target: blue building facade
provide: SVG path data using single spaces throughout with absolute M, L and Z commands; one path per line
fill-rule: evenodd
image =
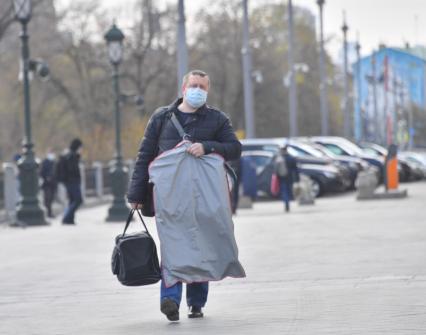
M 390 48 L 383 47 L 369 56 L 361 58 L 360 63 L 353 63 L 354 85 L 354 136 L 356 141 L 372 141 L 383 144 L 396 143 L 403 147 L 411 147 L 415 130 L 413 116 L 413 109 L 417 108 L 426 113 L 426 84 L 426 60 L 422 57 L 417 56 L 408 49 Z

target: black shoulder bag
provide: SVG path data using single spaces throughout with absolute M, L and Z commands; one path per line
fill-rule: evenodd
M 138 210 L 132 209 L 129 214 L 123 233 L 119 235 L 115 238 L 115 246 L 113 250 L 111 262 L 112 270 L 113 274 L 116 275 L 121 284 L 128 286 L 138 286 L 154 284 L 161 279 L 161 272 L 155 243 L 152 237 L 149 233 L 141 214 Z M 130 234 L 126 235 L 126 233 L 135 211 L 136 211 L 145 229 L 145 231 Z
M 153 217 L 155 216 L 155 212 L 153 194 L 153 187 L 154 185 L 152 183 L 148 182 L 148 187 L 145 200 L 142 207 L 141 211 L 144 216 L 147 217 Z M 159 137 L 160 137 L 163 130 L 164 124 L 165 121 L 162 121 Z

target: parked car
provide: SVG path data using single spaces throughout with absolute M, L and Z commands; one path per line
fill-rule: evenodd
M 264 138 L 262 139 L 245 139 L 241 141 L 243 145 L 243 151 L 252 150 L 262 150 L 269 151 L 274 153 L 278 152 L 280 147 L 287 146 L 289 153 L 296 159 L 299 164 L 323 165 L 325 166 L 332 165 L 339 170 L 339 174 L 343 176 L 344 189 L 350 189 L 353 183 L 350 169 L 342 163 L 324 155 L 322 153 L 311 146 L 301 141 L 285 138 Z
M 406 158 L 398 152 L 397 156 L 398 160 L 398 166 L 399 178 L 401 182 L 411 181 L 418 180 L 423 178 L 423 172 L 421 166 L 417 162 L 411 161 Z M 384 159 L 386 158 L 388 151 L 386 148 L 377 144 L 373 143 L 365 142 L 358 144 L 363 150 L 369 154 L 374 154 L 383 158 Z
M 338 168 L 331 164 L 326 165 L 303 163 L 298 163 L 299 172 L 309 177 L 312 184 L 313 195 L 316 197 L 329 192 L 334 192 L 343 191 L 346 187 L 345 178 L 339 170 Z M 243 150 L 242 155 L 244 157 L 251 157 L 256 166 L 257 184 L 258 196 L 263 196 L 272 197 L 270 190 L 270 184 L 273 171 L 273 160 L 277 152 L 270 150 Z
M 301 138 L 299 141 L 306 144 L 315 149 L 316 152 L 320 152 L 323 156 L 328 158 L 342 166 L 346 167 L 349 174 L 350 184 L 349 188 L 354 190 L 355 186 L 355 182 L 360 171 L 371 169 L 376 175 L 378 168 L 370 164 L 361 158 L 349 156 L 340 156 L 335 154 L 324 146 L 317 144 L 313 142 L 308 138 Z
M 310 137 L 312 141 L 328 149 L 337 155 L 342 156 L 356 157 L 364 160 L 370 164 L 378 168 L 377 175 L 379 182 L 383 182 L 384 168 L 384 158 L 379 156 L 366 153 L 358 146 L 350 141 L 346 139 L 341 137 L 325 136 L 318 136 L 314 137 Z
M 421 172 L 422 172 L 423 178 L 426 178 L 426 156 L 416 152 L 406 151 L 398 154 L 398 157 L 400 157 L 409 161 L 417 165 Z

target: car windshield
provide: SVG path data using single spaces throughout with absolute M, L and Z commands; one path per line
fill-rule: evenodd
M 347 140 L 343 140 L 338 144 L 340 145 L 347 151 L 352 152 L 352 155 L 362 155 L 363 153 L 362 149 L 360 147 L 353 143 Z
M 367 148 L 363 148 L 363 151 L 368 154 L 370 155 L 379 156 L 379 153 L 375 150 L 369 147 L 365 147 Z
M 322 143 L 323 146 L 334 154 L 337 155 L 350 155 L 350 153 L 344 150 L 339 146 L 335 144 L 331 143 Z
M 270 162 L 271 158 L 267 156 L 255 155 L 250 155 L 249 157 L 252 159 L 257 167 L 263 167 L 267 165 Z
M 330 158 L 334 158 L 333 159 L 337 158 L 337 155 L 332 151 L 328 148 L 324 146 L 319 146 L 318 144 L 315 148 L 316 150 L 321 152 L 324 155 Z
M 324 154 L 320 151 L 313 147 L 309 145 L 301 144 L 297 144 L 298 148 L 306 153 L 307 155 L 319 158 L 323 158 L 324 156 Z
M 253 151 L 258 150 L 271 152 L 276 153 L 278 150 L 279 152 L 279 146 L 275 144 L 243 144 L 243 150 L 246 151 Z
M 426 157 L 420 154 L 414 153 L 400 153 L 401 157 L 406 158 L 412 161 L 414 161 L 418 163 L 421 163 L 422 165 L 426 165 Z
M 292 156 L 296 157 L 305 156 L 310 156 L 307 153 L 302 150 L 301 150 L 298 148 L 292 147 L 294 146 L 289 146 L 287 149 L 288 153 Z

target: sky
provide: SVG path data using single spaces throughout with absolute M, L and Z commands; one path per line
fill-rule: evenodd
M 345 11 L 349 28 L 348 39 L 354 41 L 358 31 L 360 38 L 362 55 L 367 55 L 381 43 L 391 46 L 404 46 L 406 41 L 412 45 L 421 44 L 426 45 L 426 35 L 421 28 L 426 26 L 426 0 L 325 0 L 324 13 L 324 28 L 325 34 L 329 39 L 327 49 L 336 60 L 341 52 L 342 35 L 341 31 L 343 11 Z M 131 5 L 137 0 L 100 0 L 101 5 L 119 14 L 118 23 L 125 20 L 126 15 L 131 15 Z M 191 19 L 199 9 L 209 4 L 210 0 L 185 0 L 185 6 L 188 25 L 190 25 Z M 293 0 L 294 5 L 308 8 L 318 17 L 318 7 L 315 0 Z M 249 0 L 249 7 L 257 4 L 273 2 L 284 2 L 284 0 Z M 153 0 L 160 5 L 178 0 Z M 74 0 L 55 0 L 61 6 Z M 190 31 L 191 27 L 187 25 L 187 30 Z

